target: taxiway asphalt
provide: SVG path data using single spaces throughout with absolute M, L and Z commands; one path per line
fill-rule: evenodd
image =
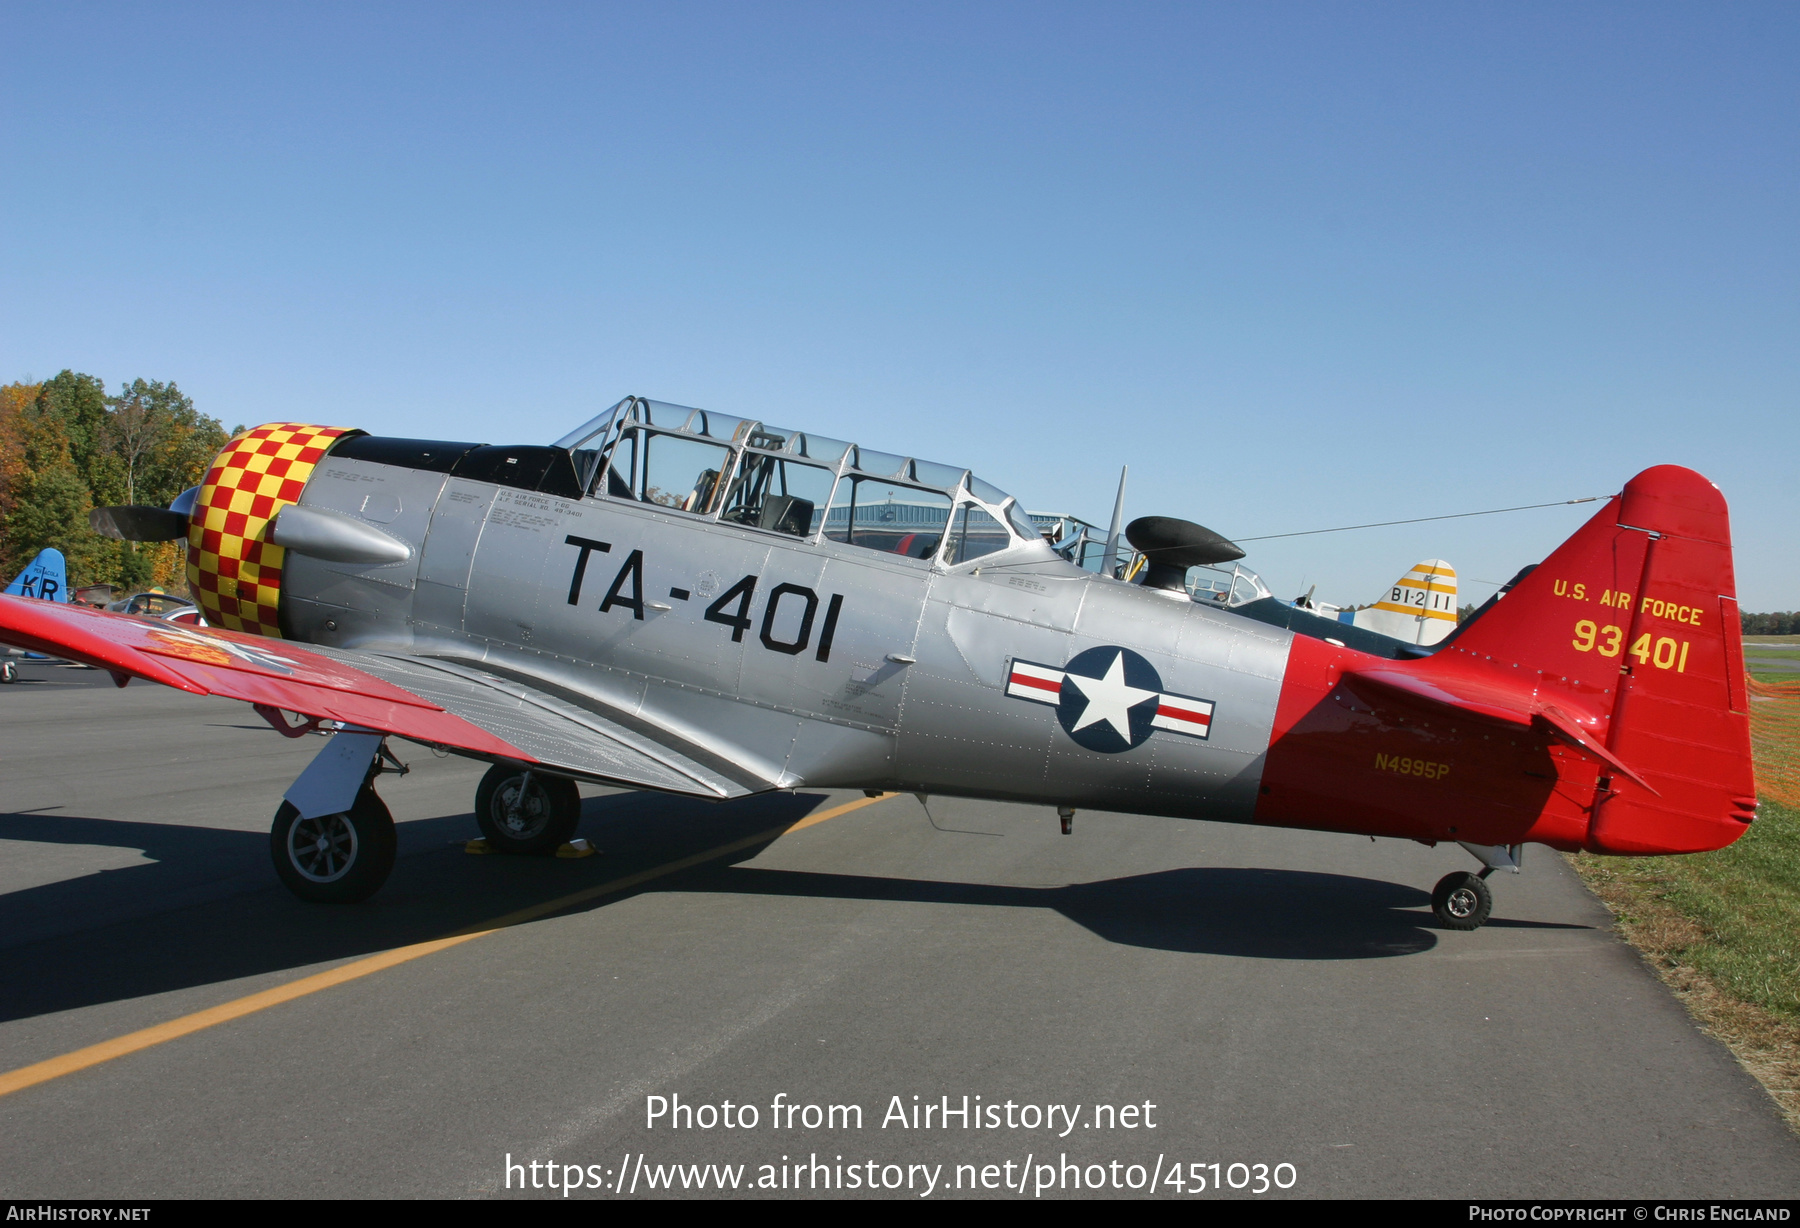
M 472 793 L 484 766 L 405 746 L 413 773 L 381 784 L 400 826 L 401 861 L 385 889 L 364 906 L 309 908 L 280 889 L 268 864 L 266 827 L 281 793 L 322 739 L 278 737 L 245 706 L 136 684 L 120 692 L 90 676 L 0 687 L 0 1071 L 10 1071 L 554 899 L 590 892 L 572 907 L 0 1096 L 0 1191 L 8 1198 L 255 1196 L 522 1196 L 505 1162 L 582 1166 L 582 1197 L 646 1196 L 668 1165 L 744 1166 L 736 1196 L 755 1196 L 757 1178 L 816 1158 L 834 1184 L 851 1165 L 915 1198 L 935 1165 L 934 1196 L 996 1195 L 1003 1171 L 1030 1198 L 1052 1164 L 1060 1182 L 1161 1177 L 1158 1195 L 1195 1198 L 1192 1180 L 1292 1165 L 1292 1196 L 1791 1198 L 1800 1190 L 1800 1144 L 1759 1088 L 1607 929 L 1606 913 L 1555 855 L 1531 847 L 1524 875 L 1495 881 L 1495 920 L 1475 934 L 1435 929 L 1426 892 L 1467 854 L 1397 842 L 1082 812 L 1066 838 L 1049 809 L 900 795 L 667 874 L 659 868 L 864 799 L 855 793 L 808 791 L 719 805 L 585 787 L 584 831 L 606 854 L 574 861 L 466 855 Z M 889 1111 L 967 1098 L 1013 1109 L 1014 1128 L 901 1127 Z M 689 1105 L 755 1105 L 752 1128 L 647 1126 L 648 1098 L 678 1096 Z M 861 1129 L 774 1125 L 775 1103 L 861 1107 Z M 1148 1104 L 1154 1126 L 1095 1123 L 1094 1106 Z M 1024 1106 L 1067 1105 L 1074 1127 L 1024 1126 Z M 594 890 L 649 871 L 625 891 Z

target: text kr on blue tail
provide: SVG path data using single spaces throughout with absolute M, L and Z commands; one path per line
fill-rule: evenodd
M 63 554 L 55 548 L 44 548 L 3 591 L 8 595 L 63 602 L 71 600 L 66 575 L 66 566 Z

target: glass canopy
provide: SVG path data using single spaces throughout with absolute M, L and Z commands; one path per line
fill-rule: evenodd
M 587 494 L 654 504 L 662 508 L 807 538 L 819 537 L 913 558 L 938 559 L 951 566 L 1043 538 L 1014 498 L 962 468 L 866 448 L 840 440 L 691 407 L 629 397 L 555 442 L 569 451 Z

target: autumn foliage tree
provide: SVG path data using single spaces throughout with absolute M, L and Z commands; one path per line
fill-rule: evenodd
M 1747 635 L 1791 635 L 1800 634 L 1800 612 L 1789 611 L 1785 612 L 1753 613 L 1747 612 L 1741 613 L 1743 633 Z
M 0 580 L 11 578 L 45 546 L 62 550 L 68 562 L 71 584 L 111 583 L 124 589 L 180 583 L 181 559 L 179 543 L 122 543 L 99 537 L 87 525 L 90 508 L 129 502 L 165 506 L 187 487 L 197 484 L 228 436 L 218 421 L 201 414 L 175 384 L 137 379 L 109 398 L 100 379 L 66 370 L 48 381 L 0 386 Z

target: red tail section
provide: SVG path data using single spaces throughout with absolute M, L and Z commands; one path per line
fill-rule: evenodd
M 1256 811 L 1259 822 L 1482 844 L 1540 841 L 1559 848 L 1635 854 L 1685 853 L 1723 847 L 1741 835 L 1755 808 L 1746 690 L 1726 506 L 1716 487 L 1688 469 L 1663 465 L 1638 475 L 1606 507 L 1490 609 L 1422 661 L 1394 661 L 1298 636 L 1291 647 Z
M 1452 685 L 1465 679 L 1530 691 L 1541 720 L 1578 728 L 1557 730 L 1598 764 L 1597 793 L 1584 844 L 1596 852 L 1646 854 L 1708 851 L 1733 842 L 1753 816 L 1755 803 L 1746 690 L 1727 510 L 1722 494 L 1700 474 L 1672 465 L 1639 473 L 1607 506 L 1482 617 L 1412 673 Z

